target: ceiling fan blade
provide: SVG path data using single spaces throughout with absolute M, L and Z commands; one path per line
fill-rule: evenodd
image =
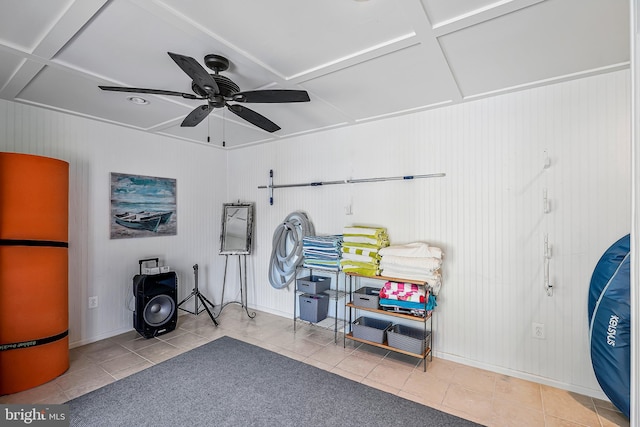
M 310 100 L 308 93 L 302 90 L 256 90 L 254 91 L 246 91 L 233 94 L 234 101 L 254 103 L 278 103 L 301 102 L 309 102 Z
M 213 109 L 208 105 L 201 105 L 190 112 L 188 116 L 185 118 L 181 124 L 181 127 L 193 127 L 197 125 L 208 116 Z
M 170 52 L 167 52 L 170 56 L 183 71 L 192 79 L 195 84 L 211 95 L 216 95 L 220 93 L 219 87 L 213 78 L 196 60 L 190 57 Z
M 241 105 L 234 105 L 226 104 L 229 110 L 240 117 L 256 126 L 261 128 L 266 131 L 271 133 L 281 129 L 280 127 L 265 117 L 258 113 L 252 110 Z
M 99 86 L 100 89 L 107 91 L 125 92 L 136 93 L 143 93 L 160 95 L 179 96 L 189 99 L 203 99 L 205 98 L 200 98 L 192 94 L 185 93 L 172 91 L 152 89 L 138 88 L 127 87 L 109 86 Z

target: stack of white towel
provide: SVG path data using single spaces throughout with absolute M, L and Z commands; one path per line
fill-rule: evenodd
M 381 256 L 380 265 L 383 276 L 413 280 L 425 281 L 430 287 L 434 295 L 437 295 L 441 286 L 441 275 L 440 270 L 442 263 L 443 254 L 440 248 L 434 247 L 422 242 L 416 242 L 403 245 L 392 245 L 379 249 L 379 255 Z
M 386 228 L 380 227 L 371 227 L 360 225 L 354 225 L 343 228 L 342 258 L 340 262 L 342 270 L 347 273 L 355 273 L 367 276 L 375 276 L 380 274 L 380 259 L 379 250 L 389 245 L 389 240 Z

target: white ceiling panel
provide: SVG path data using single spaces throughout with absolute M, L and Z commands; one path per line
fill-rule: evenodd
M 304 86 L 332 105 L 337 106 L 348 116 L 361 120 L 395 113 L 400 111 L 413 110 L 451 101 L 456 95 L 455 89 L 445 62 L 439 57 L 428 53 L 424 45 L 417 45 L 321 77 L 305 83 Z
M 0 43 L 28 52 L 32 52 L 40 41 L 46 36 L 48 32 L 58 20 L 73 1 L 74 0 L 49 0 L 45 1 L 37 0 L 0 0 L 0 39 Z M 11 11 L 11 13 L 1 13 L 3 11 Z
M 489 9 L 492 5 L 497 5 L 505 2 L 499 2 L 495 0 L 479 0 L 475 1 L 463 0 L 422 0 L 429 19 L 434 26 L 470 15 L 477 11 Z
M 191 20 L 216 35 L 225 39 L 233 46 L 254 58 L 286 79 L 357 54 L 401 38 L 411 36 L 414 31 L 403 13 L 403 9 L 394 2 L 376 1 L 361 2 L 349 0 L 304 1 L 286 0 L 255 1 L 251 0 L 217 1 L 205 1 L 161 0 L 168 6 L 183 13 Z
M 190 92 L 190 81 L 170 57 L 167 52 L 175 52 L 202 60 L 198 56 L 205 54 L 204 44 L 185 32 L 156 16 L 148 13 L 145 9 L 129 1 L 124 0 L 110 3 L 86 28 L 55 57 L 56 62 L 106 78 L 114 82 L 131 86 Z
M 139 105 L 129 102 L 126 98 L 132 94 L 101 91 L 97 86 L 101 83 L 84 77 L 80 75 L 51 67 L 45 67 L 16 98 L 22 101 L 91 117 L 99 118 L 145 129 L 187 114 L 191 110 L 156 96 L 144 96 L 151 102 L 147 105 Z
M 282 127 L 271 134 L 227 112 L 225 121 L 227 148 L 274 141 L 285 137 L 457 103 L 471 99 L 629 67 L 629 0 L 358 0 L 233 0 L 0 0 L 0 98 L 44 107 L 201 143 L 220 126 L 223 109 L 215 109 L 211 116 L 193 128 L 179 127 L 185 116 L 197 106 L 208 102 L 219 107 L 233 101 L 234 90 L 209 95 L 208 100 L 190 100 L 177 96 L 144 95 L 151 103 L 143 107 L 125 101 L 132 93 L 99 91 L 98 84 L 165 90 L 192 94 L 191 79 L 166 53 L 173 52 L 194 58 L 204 68 L 206 54 L 224 55 L 231 63 L 221 74 L 239 86 L 240 90 L 289 89 L 309 91 L 311 103 L 244 104 Z
M 549 0 L 536 5 L 441 37 L 440 42 L 464 96 L 470 96 L 573 74 L 585 72 L 629 61 L 628 2 L 621 0 Z
M 24 60 L 23 58 L 17 55 L 7 52 L 0 50 L 0 90 L 7 84 L 20 65 Z
M 169 56 L 168 51 L 192 57 L 211 73 L 215 71 L 206 68 L 203 57 L 208 54 L 218 54 L 227 57 L 231 62 L 229 70 L 222 72 L 244 90 L 255 89 L 272 83 L 272 76 L 249 61 L 239 62 L 244 59 L 232 51 L 224 44 L 197 31 L 186 29 L 183 22 L 168 21 L 162 11 L 147 4 L 143 7 L 136 2 L 121 0 L 109 4 L 84 30 L 55 57 L 55 62 L 108 79 L 117 84 L 138 87 L 160 89 L 191 93 L 191 81 Z

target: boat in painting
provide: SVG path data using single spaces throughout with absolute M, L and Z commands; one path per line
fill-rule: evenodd
M 156 232 L 159 226 L 168 222 L 174 211 L 162 212 L 151 212 L 141 211 L 143 212 L 133 213 L 127 212 L 114 215 L 116 223 L 128 228 Z

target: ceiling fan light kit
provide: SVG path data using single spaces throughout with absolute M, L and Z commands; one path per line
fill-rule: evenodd
M 226 108 L 237 116 L 262 129 L 271 133 L 281 129 L 278 125 L 257 112 L 239 104 L 232 104 L 228 102 L 255 103 L 277 103 L 310 102 L 308 92 L 301 90 L 277 90 L 273 89 L 263 90 L 241 91 L 239 86 L 227 77 L 219 74 L 229 68 L 230 64 L 228 59 L 220 55 L 210 54 L 205 56 L 204 62 L 207 67 L 214 71 L 214 74 L 209 74 L 194 58 L 174 53 L 168 51 L 169 55 L 180 68 L 191 78 L 193 94 L 165 90 L 114 86 L 99 86 L 101 90 L 121 92 L 142 93 L 169 96 L 179 96 L 186 99 L 201 100 L 207 100 L 206 104 L 197 107 L 188 114 L 180 125 L 184 127 L 193 127 L 198 125 L 216 108 Z M 130 96 L 129 100 L 137 104 L 144 104 L 149 102 L 142 97 Z
M 137 105 L 145 105 L 149 104 L 149 101 L 144 98 L 136 96 L 132 96 L 125 98 L 129 101 Z

